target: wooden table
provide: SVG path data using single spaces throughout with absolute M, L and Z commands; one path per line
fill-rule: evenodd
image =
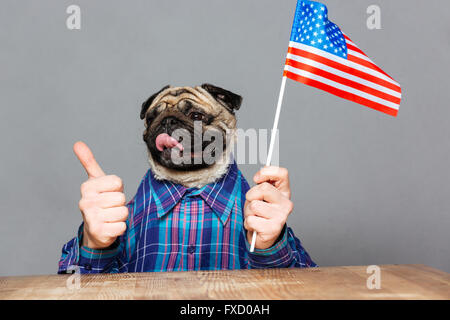
M 422 265 L 381 265 L 381 289 L 368 290 L 366 282 L 369 275 L 365 266 L 329 267 L 306 269 L 275 269 L 253 270 L 210 271 L 149 273 L 82 275 L 79 289 L 70 289 L 65 285 L 70 275 L 29 276 L 17 277 L 0 277 L 0 299 L 190 299 L 232 299 L 236 300 L 247 299 L 450 299 L 450 274 Z

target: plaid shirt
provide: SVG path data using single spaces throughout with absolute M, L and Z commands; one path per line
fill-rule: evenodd
M 186 188 L 181 185 L 155 179 L 150 169 L 143 179 L 134 198 L 128 203 L 129 215 L 127 222 L 127 230 L 109 249 L 95 250 L 82 245 L 83 225 L 80 226 L 77 236 L 63 246 L 58 273 L 64 273 L 78 266 L 81 273 L 100 273 L 208 270 L 264 268 L 279 267 L 309 267 L 316 266 L 293 233 L 291 229 L 285 226 L 276 243 L 270 248 L 263 250 L 256 249 L 251 254 L 243 225 L 244 218 L 243 209 L 246 193 L 249 189 L 249 185 L 234 162 L 224 177 L 199 189 L 195 188 Z

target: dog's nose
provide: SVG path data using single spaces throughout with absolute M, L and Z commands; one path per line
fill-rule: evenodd
M 162 124 L 166 129 L 168 129 L 172 126 L 176 125 L 178 121 L 175 117 L 165 117 L 167 118 L 163 119 Z

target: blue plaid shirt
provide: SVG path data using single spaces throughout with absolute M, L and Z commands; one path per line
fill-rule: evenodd
M 243 226 L 244 218 L 243 207 L 249 186 L 234 162 L 225 176 L 216 182 L 200 188 L 189 188 L 167 181 L 156 180 L 150 169 L 143 179 L 134 198 L 128 203 L 129 215 L 127 222 L 127 231 L 110 247 L 101 251 L 82 246 L 83 225 L 80 226 L 77 236 L 63 246 L 58 273 L 64 273 L 78 266 L 81 273 L 101 273 L 211 270 L 286 267 L 309 267 L 316 266 L 293 233 L 291 229 L 285 226 L 277 241 L 271 248 L 250 252 L 245 230 Z

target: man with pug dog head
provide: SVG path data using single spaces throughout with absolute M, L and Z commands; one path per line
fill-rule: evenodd
M 81 186 L 81 197 L 79 205 L 83 220 L 76 237 L 63 246 L 58 273 L 64 273 L 78 266 L 81 273 L 98 273 L 176 271 L 298 267 L 311 267 L 316 266 L 286 223 L 287 218 L 293 209 L 288 173 L 286 169 L 273 166 L 265 167 L 255 174 L 253 179 L 256 185 L 251 188 L 237 167 L 232 155 L 236 126 L 235 112 L 240 108 L 242 101 L 240 96 L 229 91 L 209 84 L 194 87 L 166 87 L 154 94 L 143 103 L 140 118 L 146 122 L 143 137 L 147 147 L 150 168 L 142 180 L 133 199 L 127 202 L 124 194 L 122 181 L 118 176 L 105 174 L 86 145 L 81 142 L 74 143 L 74 151 L 87 173 L 88 178 Z M 257 232 L 255 250 L 250 253 L 250 244 L 253 232 Z

